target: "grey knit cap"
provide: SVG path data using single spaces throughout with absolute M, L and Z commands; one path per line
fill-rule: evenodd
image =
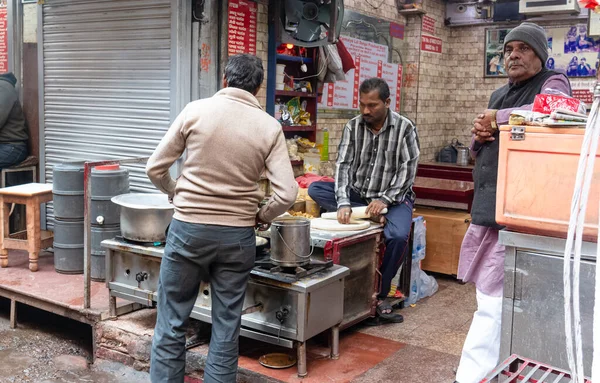
M 548 58 L 548 46 L 547 37 L 544 29 L 538 25 L 530 22 L 524 22 L 510 31 L 506 36 L 504 40 L 504 49 L 507 43 L 513 41 L 522 41 L 531 47 L 541 61 L 544 66 Z

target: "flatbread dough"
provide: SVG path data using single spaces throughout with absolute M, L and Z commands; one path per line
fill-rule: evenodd
M 366 229 L 370 227 L 370 221 L 365 221 L 351 220 L 349 224 L 341 224 L 336 220 L 320 218 L 316 218 L 311 220 L 311 228 L 328 231 L 355 231 L 362 230 Z
M 367 206 L 364 206 L 360 207 L 353 207 L 351 208 L 352 212 L 352 219 L 366 219 L 370 218 L 370 215 L 366 213 Z M 320 218 L 329 219 L 333 219 L 337 220 L 337 212 L 331 212 L 327 213 L 323 213 Z M 382 210 L 382 214 L 386 214 L 388 210 L 385 208 Z

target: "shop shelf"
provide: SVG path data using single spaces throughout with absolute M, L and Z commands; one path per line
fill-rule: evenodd
M 275 58 L 279 61 L 296 62 L 302 62 L 306 64 L 310 64 L 314 61 L 313 60 L 312 58 L 307 58 L 282 54 L 277 54 Z
M 276 90 L 275 93 L 276 96 L 283 96 L 296 97 L 311 98 L 315 98 L 318 96 L 314 93 L 310 93 L 293 91 L 280 90 Z
M 303 164 L 303 160 L 293 160 L 291 161 L 290 161 L 293 167 L 294 166 L 302 166 Z
M 282 126 L 284 132 L 295 132 L 308 131 L 312 131 L 316 129 L 316 125 L 284 125 L 286 126 Z

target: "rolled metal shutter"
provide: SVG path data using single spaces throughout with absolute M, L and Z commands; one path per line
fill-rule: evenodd
M 40 102 L 43 107 L 41 143 L 41 155 L 44 165 L 44 182 L 51 182 L 53 166 L 67 160 L 85 160 L 90 161 L 150 156 L 175 116 L 189 99 L 189 79 L 187 94 L 184 86 L 186 75 L 185 55 L 190 55 L 189 20 L 185 19 L 189 0 L 46 0 L 39 15 L 38 23 L 42 30 L 38 32 L 42 73 L 40 85 Z M 131 190 L 137 192 L 156 191 L 144 173 L 144 165 L 130 166 Z M 52 220 L 52 207 L 50 203 L 46 211 L 48 220 Z

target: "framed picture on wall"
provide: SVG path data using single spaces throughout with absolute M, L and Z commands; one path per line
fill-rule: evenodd
M 560 26 L 545 27 L 548 41 L 548 49 L 549 57 L 544 64 L 546 68 L 564 73 L 569 77 L 595 77 L 599 66 L 598 55 L 600 51 L 600 18 L 595 17 L 595 21 L 588 24 L 576 24 Z M 504 66 L 504 57 L 503 53 L 504 39 L 511 29 L 506 28 L 502 29 L 486 29 L 485 44 L 484 77 L 503 77 L 507 75 Z M 591 33 L 598 33 L 598 38 Z M 595 16 L 600 15 L 591 12 Z M 592 27 L 599 31 L 595 32 Z
M 600 13 L 593 12 L 592 10 L 589 10 L 588 23 L 588 36 L 593 37 L 600 37 Z
M 485 40 L 484 77 L 506 77 L 506 72 L 504 66 L 504 55 L 503 53 L 504 39 L 506 35 L 511 29 L 485 29 Z

